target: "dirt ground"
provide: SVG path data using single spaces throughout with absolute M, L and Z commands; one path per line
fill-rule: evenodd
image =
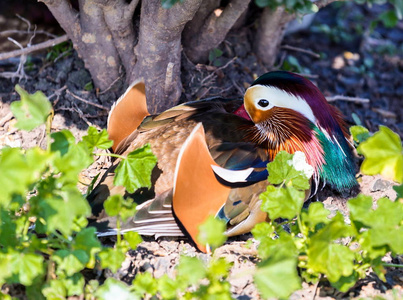
M 386 28 L 379 24 L 373 31 L 369 24 L 388 7 L 383 6 L 363 7 L 352 4 L 342 5 L 336 3 L 320 11 L 309 28 L 286 36 L 278 59 L 276 68 L 289 70 L 304 74 L 316 84 L 327 97 L 346 96 L 356 98 L 336 100 L 332 103 L 343 112 L 348 125 L 361 124 L 374 133 L 381 124 L 389 127 L 403 138 L 403 21 L 393 28 Z M 42 126 L 31 132 L 21 132 L 16 130 L 9 108 L 11 102 L 18 99 L 14 87 L 17 83 L 30 92 L 42 90 L 52 102 L 56 113 L 52 127 L 55 131 L 67 128 L 79 139 L 90 125 L 105 129 L 108 109 L 119 95 L 107 93 L 98 95 L 91 87 L 91 79 L 82 62 L 68 45 L 60 49 L 51 60 L 45 59 L 46 53 L 31 55 L 25 67 L 25 74 L 16 72 L 20 59 L 0 60 L 0 147 L 9 146 L 31 147 L 35 145 L 45 146 L 45 130 Z M 184 56 L 182 62 L 184 91 L 181 102 L 216 95 L 227 97 L 241 97 L 248 86 L 256 77 L 268 71 L 257 59 L 252 50 L 254 20 L 249 20 L 249 26 L 232 31 L 220 47 L 224 54 L 209 65 L 193 65 Z M 195 255 L 206 258 L 205 254 L 199 253 L 184 240 L 161 239 L 157 241 L 147 239 L 134 251 L 127 253 L 127 259 L 116 274 L 106 274 L 130 283 L 137 272 L 151 271 L 157 277 L 165 273 L 173 276 L 180 254 Z M 370 271 L 367 278 L 358 282 L 348 293 L 342 294 L 322 281 L 317 285 L 304 284 L 303 289 L 294 293 L 290 299 L 331 299 L 352 298 L 403 299 L 403 271 L 388 267 L 386 277 L 387 281 L 383 282 Z M 253 237 L 249 234 L 230 240 L 216 251 L 214 255 L 224 256 L 234 264 L 230 278 L 233 296 L 238 299 L 260 299 L 250 275 L 244 276 L 244 271 L 255 267 L 257 243 L 253 241 L 251 249 L 246 247 L 246 242 Z M 329 210 L 348 214 L 346 201 L 360 192 L 373 197 L 375 201 L 384 195 L 394 199 L 393 183 L 378 176 L 360 176 L 360 189 L 340 194 L 325 187 L 316 201 L 322 201 Z M 107 165 L 106 159 L 98 161 L 83 174 L 83 180 L 88 182 Z M 0 24 L 12 24 L 6 20 L 13 20 L 23 28 L 16 17 L 0 15 Z M 403 257 L 385 257 L 385 261 L 403 264 Z M 0 42 L 0 53 L 14 48 L 1 48 L 8 41 Z M 360 160 L 357 156 L 357 171 Z

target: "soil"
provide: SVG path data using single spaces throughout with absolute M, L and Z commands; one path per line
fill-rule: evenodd
M 342 5 L 336 3 L 318 12 L 310 28 L 286 36 L 279 54 L 277 67 L 305 74 L 318 86 L 327 97 L 339 95 L 361 98 L 351 101 L 339 100 L 332 103 L 343 112 L 348 125 L 361 124 L 373 132 L 377 130 L 379 125 L 386 125 L 403 137 L 403 21 L 392 28 L 386 28 L 379 23 L 372 31 L 370 22 L 390 7 L 384 6 L 374 6 L 370 8 L 349 3 Z M 19 62 L 18 58 L 0 61 L 0 147 L 13 146 L 31 147 L 37 145 L 45 147 L 45 129 L 40 127 L 30 132 L 17 131 L 9 107 L 11 102 L 19 99 L 14 87 L 17 83 L 30 92 L 41 90 L 49 97 L 55 109 L 55 116 L 51 130 L 69 129 L 79 139 L 90 125 L 105 129 L 108 109 L 119 96 L 108 92 L 102 94 L 91 88 L 91 78 L 77 54 L 68 45 L 57 52 L 57 59 L 46 59 L 46 53 L 31 55 L 30 60 L 25 66 L 25 74 L 16 72 Z M 182 79 L 184 92 L 180 101 L 187 101 L 217 95 L 228 97 L 241 97 L 248 86 L 256 77 L 268 71 L 252 52 L 253 30 L 254 23 L 251 19 L 248 26 L 233 30 L 219 49 L 224 53 L 208 65 L 194 65 L 184 56 L 182 62 Z M 186 240 L 160 239 L 156 241 L 147 238 L 135 251 L 130 251 L 120 270 L 115 274 L 104 273 L 130 283 L 137 272 L 149 271 L 157 277 L 166 274 L 173 276 L 180 254 L 195 255 L 207 260 L 207 255 L 197 252 Z M 382 282 L 374 273 L 369 272 L 367 278 L 358 282 L 348 293 L 340 293 L 322 281 L 317 285 L 303 284 L 303 289 L 294 293 L 290 299 L 327 299 L 361 297 L 393 299 L 403 298 L 403 273 L 401 269 L 387 268 L 386 282 Z M 229 239 L 226 244 L 215 251 L 214 255 L 223 256 L 234 263 L 229 280 L 232 286 L 233 296 L 238 299 L 260 299 L 251 276 L 244 276 L 245 270 L 254 269 L 257 261 L 256 252 L 257 242 L 249 234 Z M 379 176 L 359 176 L 359 189 L 340 194 L 328 188 L 324 189 L 315 200 L 323 202 L 327 208 L 333 212 L 339 211 L 347 215 L 346 201 L 360 192 L 373 197 L 375 201 L 384 195 L 395 200 L 394 183 Z M 88 183 L 99 172 L 107 167 L 108 160 L 99 160 L 84 173 L 82 179 Z M 384 261 L 403 264 L 403 258 L 386 256 Z M 307 53 L 298 50 L 290 50 L 289 46 L 311 51 Z M 246 243 L 251 240 L 252 247 L 247 248 Z M 361 159 L 357 157 L 357 172 Z

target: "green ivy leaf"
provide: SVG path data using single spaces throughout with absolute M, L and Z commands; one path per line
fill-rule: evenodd
M 120 267 L 125 259 L 125 253 L 119 248 L 105 248 L 100 252 L 98 254 L 101 260 L 101 267 L 110 269 L 115 274 Z
M 119 215 L 123 221 L 124 222 L 130 217 L 134 216 L 136 212 L 136 203 L 131 198 L 125 199 L 120 195 L 116 194 L 111 196 L 104 202 L 104 206 L 106 213 L 110 216 L 117 216 Z
M 148 294 L 149 295 L 155 295 L 157 292 L 157 280 L 153 277 L 151 273 L 147 272 L 143 273 L 138 273 L 132 283 L 132 287 L 135 292 L 140 298 L 144 299 L 144 295 Z
M 163 276 L 158 279 L 157 286 L 158 286 L 157 290 L 160 292 L 162 299 L 177 299 L 178 281 L 172 279 L 165 274 Z
M 267 165 L 269 175 L 268 177 L 268 181 L 273 184 L 280 184 L 284 182 L 288 184 L 292 184 L 295 188 L 305 190 L 310 187 L 308 178 L 307 174 L 310 174 L 309 177 L 312 176 L 313 168 L 304 161 L 303 162 L 304 156 L 301 152 L 293 154 L 290 154 L 284 151 L 280 151 L 276 156 L 274 160 Z
M 313 271 L 322 273 L 326 275 L 330 282 L 338 282 L 342 276 L 349 276 L 354 273 L 353 262 L 355 257 L 353 252 L 348 247 L 335 243 L 336 240 L 342 237 L 348 236 L 351 232 L 351 228 L 344 223 L 343 216 L 339 212 L 328 224 L 313 235 L 310 239 L 307 254 L 308 252 L 308 268 Z
M 40 255 L 32 253 L 21 253 L 13 251 L 9 252 L 10 267 L 12 271 L 12 275 L 13 273 L 22 285 L 30 286 L 36 278 L 44 273 L 43 257 Z
M 330 222 L 330 220 L 328 217 L 330 213 L 330 211 L 324 208 L 324 206 L 322 202 L 315 202 L 310 204 L 307 212 L 303 210 L 301 217 L 302 221 L 305 224 L 313 231 L 318 224 L 326 224 Z
M 62 280 L 58 279 L 54 279 L 49 282 L 50 283 L 45 284 L 42 290 L 43 295 L 48 299 L 56 300 L 66 299 L 67 293 L 66 287 L 65 286 Z
M 98 239 L 95 233 L 96 229 L 93 227 L 83 228 L 80 232 L 78 232 L 73 241 L 72 246 L 72 250 L 83 250 L 88 255 L 89 259 L 87 263 L 86 267 L 90 268 L 94 268 L 95 264 L 95 254 L 101 251 L 101 244 Z
M 151 187 L 151 174 L 157 162 L 157 159 L 152 152 L 150 144 L 146 144 L 146 145 L 131 152 L 127 156 L 127 158 L 121 161 L 115 171 L 116 174 L 114 178 L 114 185 L 119 186 L 124 186 L 129 193 L 133 193 L 138 189 L 142 187 Z
M 56 133 L 50 134 L 54 141 L 51 145 L 51 151 L 56 153 L 57 155 L 53 162 L 55 169 L 64 175 L 59 178 L 63 182 L 74 184 L 78 183 L 78 175 L 82 170 L 90 165 L 93 161 L 92 153 L 85 142 L 80 142 L 76 144 L 74 137 L 71 132 L 66 130 L 61 131 Z
M 88 216 L 90 213 L 90 208 L 88 203 L 76 187 L 65 186 L 63 190 L 59 190 L 59 184 L 58 179 L 50 177 L 41 182 L 38 186 L 38 194 L 30 199 L 32 213 L 38 217 L 36 224 L 38 232 L 43 232 L 50 233 L 58 230 L 67 236 L 71 234 L 74 227 L 75 218 L 82 216 Z
M 143 241 L 141 237 L 137 232 L 130 231 L 125 233 L 124 234 L 124 239 L 128 242 L 131 249 L 136 249 L 138 245 L 139 244 Z
M 384 126 L 380 126 L 380 131 L 376 132 L 372 137 L 368 138 L 365 142 L 361 143 L 357 150 L 365 156 L 365 159 L 361 166 L 361 171 L 365 174 L 372 175 L 381 174 L 398 182 L 403 184 L 403 153 L 402 144 L 399 136 L 388 128 Z
M 283 256 L 274 253 L 271 257 L 258 264 L 258 267 L 254 275 L 254 281 L 260 293 L 265 299 L 270 298 L 288 298 L 292 292 L 301 288 L 301 283 L 297 271 L 297 261 L 296 257 Z
M 96 291 L 96 295 L 97 299 L 104 300 L 116 299 L 123 300 L 132 300 L 141 299 L 132 293 L 131 294 L 129 287 L 124 283 L 116 279 L 112 278 L 108 278 L 102 286 Z
M 83 136 L 83 140 L 87 145 L 90 150 L 91 148 L 91 152 L 93 151 L 94 147 L 96 147 L 100 149 L 108 149 L 113 146 L 113 141 L 109 140 L 108 136 L 108 132 L 104 129 L 99 132 L 98 131 L 95 127 L 90 126 L 87 131 L 87 135 Z
M 396 191 L 397 195 L 397 199 L 403 199 L 403 184 L 402 184 L 398 186 L 393 186 L 393 189 Z
M 380 14 L 378 18 L 382 22 L 385 27 L 390 28 L 394 27 L 396 26 L 398 22 L 398 18 L 396 14 L 396 11 L 390 10 L 389 10 Z
M 186 282 L 191 285 L 193 284 L 197 284 L 200 280 L 206 277 L 206 270 L 205 266 L 202 261 L 197 258 L 198 257 L 181 256 L 177 270 L 178 270 L 178 276 L 183 280 L 184 278 Z
M 354 125 L 349 128 L 350 133 L 352 136 L 355 142 L 360 143 L 361 143 L 368 139 L 370 136 L 368 129 L 362 126 L 358 125 Z
M 0 198 L 0 203 L 6 207 L 7 207 L 11 199 L 11 194 L 18 194 L 23 195 L 27 192 L 28 187 L 34 180 L 34 173 L 30 165 L 26 160 L 20 149 L 14 148 L 1 148 L 0 163 L 0 191 L 1 189 Z
M 210 215 L 209 217 L 203 224 L 199 226 L 199 234 L 197 238 L 198 242 L 205 245 L 209 245 L 213 249 L 214 249 L 222 245 L 227 239 L 224 233 L 226 229 L 226 223 L 221 220 L 217 219 Z
M 63 279 L 62 281 L 67 291 L 67 295 L 69 296 L 82 295 L 84 291 L 85 281 L 84 277 L 81 273 L 77 273 L 69 277 Z
M 84 269 L 89 260 L 88 254 L 83 250 L 72 250 L 62 249 L 57 251 L 52 255 L 51 259 L 58 264 L 57 271 L 59 275 L 64 272 L 67 276 L 71 276 L 80 271 Z
M 29 131 L 45 123 L 48 115 L 51 113 L 52 107 L 49 101 L 45 95 L 40 91 L 38 91 L 33 94 L 28 93 L 18 85 L 16 85 L 15 89 L 20 96 L 22 100 L 11 103 L 10 108 L 14 115 L 17 120 L 16 127 L 23 130 Z
M 262 210 L 268 213 L 271 219 L 283 218 L 292 219 L 301 211 L 305 196 L 305 192 L 298 190 L 291 186 L 286 188 L 277 188 L 269 184 L 266 191 L 259 196 L 262 201 Z

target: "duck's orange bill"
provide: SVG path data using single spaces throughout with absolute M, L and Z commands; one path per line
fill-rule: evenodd
M 112 147 L 114 152 L 120 142 L 134 131 L 140 125 L 143 120 L 149 113 L 147 109 L 147 106 L 145 90 L 145 86 L 143 82 L 136 82 L 131 85 L 121 97 L 116 101 L 109 114 L 107 130 L 110 138 L 114 143 Z
M 174 185 L 173 204 L 173 211 L 176 218 L 181 224 L 182 229 L 185 229 L 200 251 L 207 252 L 206 245 L 201 244 L 196 240 L 199 233 L 199 226 L 211 215 L 215 216 L 218 211 L 226 201 L 229 195 L 230 188 L 218 182 L 210 165 L 217 165 L 211 156 L 206 143 L 204 130 L 200 122 L 192 132 L 185 142 L 181 149 L 176 166 Z

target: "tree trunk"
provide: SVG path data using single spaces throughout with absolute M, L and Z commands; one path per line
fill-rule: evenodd
M 277 9 L 273 10 L 267 7 L 263 11 L 260 19 L 258 27 L 254 46 L 254 50 L 256 54 L 267 67 L 272 67 L 276 61 L 276 57 L 280 47 L 285 31 L 287 23 L 294 18 L 294 14 L 287 13 L 283 7 L 277 7 Z
M 217 47 L 225 38 L 230 29 L 231 29 L 241 15 L 247 10 L 250 0 L 231 0 L 224 9 L 217 8 L 212 12 L 199 30 L 197 34 L 195 33 L 185 35 L 186 39 L 184 39 L 185 53 L 192 62 L 197 63 L 205 63 L 208 59 L 209 51 Z M 190 30 L 194 31 L 194 25 Z
M 183 3 L 178 3 L 169 9 L 162 8 L 160 0 L 148 0 L 142 2 L 139 32 L 139 40 L 135 50 L 137 61 L 129 80 L 133 81 L 141 78 L 145 81 L 146 87 L 147 103 L 150 114 L 162 111 L 177 103 L 182 92 L 182 85 L 180 76 L 181 56 L 181 34 L 186 23 L 191 20 L 201 4 L 202 0 L 188 0 Z

